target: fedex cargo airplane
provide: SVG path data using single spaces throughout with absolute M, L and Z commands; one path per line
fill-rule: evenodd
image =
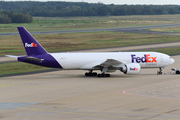
M 6 55 L 9 57 L 13 57 L 17 58 L 18 61 L 47 67 L 63 69 L 64 70 L 85 70 L 90 71 L 85 73 L 85 77 L 86 76 L 111 77 L 110 76 L 109 72 L 114 72 L 117 70 L 119 70 L 125 74 L 139 74 L 142 67 L 143 68 L 159 68 L 158 74 L 162 74 L 162 68 L 163 68 L 174 63 L 174 59 L 173 59 L 168 55 L 162 53 L 154 52 L 109 52 L 87 53 L 48 53 L 33 37 L 24 27 L 18 27 L 18 30 L 22 40 L 25 49 L 27 54 L 26 56 L 18 56 Z M 94 70 L 100 70 L 101 72 L 102 73 L 97 74 Z

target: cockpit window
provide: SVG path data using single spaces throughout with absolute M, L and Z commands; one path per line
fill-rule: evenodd
M 170 56 L 169 59 L 172 59 Z

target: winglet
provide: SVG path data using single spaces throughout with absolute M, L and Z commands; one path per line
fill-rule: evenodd
M 36 40 L 24 27 L 18 27 L 18 30 L 20 35 L 25 49 L 28 56 L 39 55 L 43 54 L 47 54 L 47 52 Z

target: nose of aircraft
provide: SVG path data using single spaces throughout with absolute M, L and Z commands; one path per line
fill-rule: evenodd
M 172 65 L 175 61 L 172 57 L 171 59 L 171 63 Z
M 170 57 L 170 64 L 172 64 L 176 61 L 174 59 Z

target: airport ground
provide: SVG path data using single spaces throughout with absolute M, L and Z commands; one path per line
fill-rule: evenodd
M 86 71 L 56 71 L 33 74 L 11 76 L 7 77 L 0 77 L 0 120 L 33 120 L 31 119 L 45 120 L 53 119 L 54 120 L 92 120 L 131 120 L 180 120 L 180 82 L 179 75 L 175 75 L 171 74 L 171 68 L 180 68 L 180 55 L 172 56 L 176 62 L 170 66 L 166 67 L 163 71 L 164 75 L 157 75 L 157 69 L 142 69 L 140 75 L 126 75 L 119 71 L 112 73 L 110 78 L 87 77 L 83 76 Z M 94 50 L 90 52 L 101 51 L 129 51 L 133 50 L 151 48 L 156 45 L 149 46 L 145 45 L 146 46 L 123 47 L 122 49 L 114 48 Z M 179 42 L 177 43 L 157 44 L 156 48 L 161 47 L 168 47 L 179 46 Z M 12 60 L 10 59 L 2 58 L 2 62 Z M 91 51 L 89 50 L 85 52 Z
M 174 75 L 170 74 L 172 67 L 178 68 L 180 63 L 180 55 L 172 56 L 176 61 L 173 65 L 167 67 L 162 71 L 166 74 L 160 75 L 156 74 L 158 69 L 142 69 L 140 75 L 125 75 L 119 71 L 112 73 L 110 78 L 87 77 L 83 76 L 86 71 L 55 71 L 35 74 L 4 77 L 0 77 L 0 116 L 1 120 L 21 120 L 25 119 L 28 120 L 34 119 L 43 120 L 47 120 L 51 119 L 56 120 L 62 119 L 63 120 L 87 120 L 91 119 L 96 120 L 114 120 L 118 119 L 123 120 L 180 120 L 180 82 L 179 75 Z

